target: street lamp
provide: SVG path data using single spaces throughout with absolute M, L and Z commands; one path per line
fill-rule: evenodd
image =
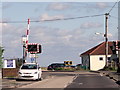
M 26 59 L 26 53 L 27 55 L 26 50 L 26 43 L 27 37 L 28 36 L 24 35 L 23 34 L 22 39 L 23 51 L 23 57 L 22 64 L 25 63 Z
M 103 33 L 96 32 L 95 34 L 98 35 L 103 34 Z
M 103 35 L 105 39 L 105 60 L 106 62 L 105 67 L 108 66 L 107 60 L 108 62 L 108 34 L 106 34 L 107 32 L 105 34 L 103 33 L 96 32 L 95 34 L 98 35 Z

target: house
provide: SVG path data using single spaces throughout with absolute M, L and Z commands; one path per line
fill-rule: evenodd
M 101 43 L 98 45 L 92 48 L 85 52 L 80 55 L 82 61 L 82 65 L 87 68 L 94 71 L 97 71 L 104 68 L 106 64 L 105 47 L 106 43 L 104 42 L 102 43 Z M 113 43 L 114 42 L 110 41 L 108 43 L 108 58 L 107 62 L 111 61 L 117 57 L 116 53 L 114 52 L 117 52 L 113 50 Z

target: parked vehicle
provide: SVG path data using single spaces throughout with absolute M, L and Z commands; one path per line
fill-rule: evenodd
M 37 80 L 41 80 L 41 76 L 42 72 L 40 66 L 39 68 L 39 64 L 35 63 L 26 63 L 22 65 L 19 70 L 18 75 L 18 79 L 26 79 Z
M 78 68 L 74 65 L 69 66 L 72 68 Z
M 77 64 L 76 67 L 81 67 L 83 65 L 81 64 Z
M 50 70 L 56 70 L 58 68 L 65 67 L 65 64 L 63 63 L 51 63 L 53 64 L 49 65 L 47 69 Z

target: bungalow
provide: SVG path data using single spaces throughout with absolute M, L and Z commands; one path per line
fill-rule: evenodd
M 94 71 L 97 71 L 104 68 L 106 64 L 105 53 L 105 42 L 102 43 L 92 48 L 85 52 L 80 55 L 82 61 L 82 65 L 87 68 Z M 107 62 L 112 60 L 117 57 L 117 56 L 114 51 L 113 48 L 113 42 L 111 41 L 112 42 L 108 42 L 108 58 Z

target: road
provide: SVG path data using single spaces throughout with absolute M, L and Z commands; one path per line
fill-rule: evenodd
M 65 88 L 118 88 L 118 85 L 112 80 L 111 80 L 108 78 L 104 76 L 101 76 L 97 74 L 79 74 L 75 80 L 69 85 Z
M 44 79 L 41 81 L 17 81 L 13 80 L 16 86 L 11 87 L 14 88 L 22 88 L 20 89 L 27 88 L 38 88 L 36 89 L 43 88 L 61 88 L 65 90 L 69 90 L 71 88 L 117 88 L 120 86 L 118 85 L 112 80 L 105 76 L 100 75 L 99 73 L 89 72 L 84 71 L 74 72 L 53 72 L 45 71 L 47 72 L 43 72 L 42 78 Z
M 90 72 L 49 72 L 49 76 L 50 74 L 51 76 L 52 77 L 46 80 L 44 80 L 41 82 L 42 81 L 33 84 L 21 87 L 19 88 L 118 88 L 118 85 L 112 80 L 104 76 L 99 75 L 101 74 Z

